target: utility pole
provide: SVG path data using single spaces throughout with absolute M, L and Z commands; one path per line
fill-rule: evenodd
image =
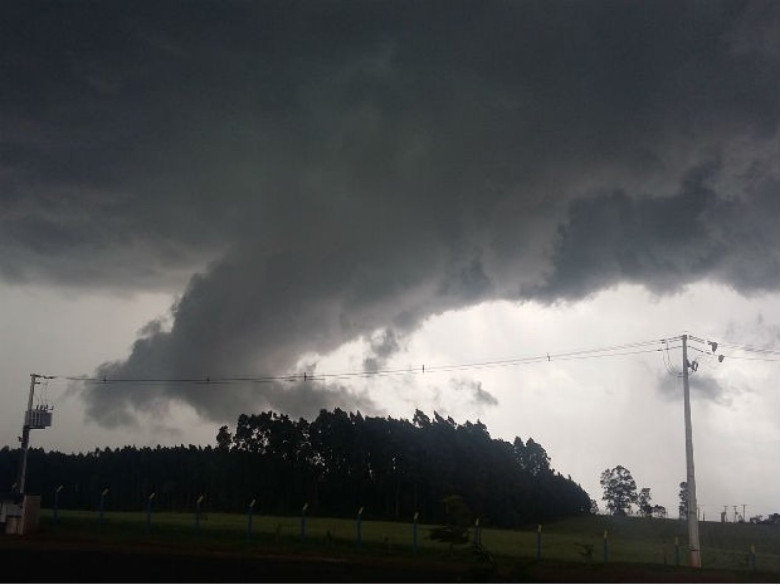
M 33 411 L 33 402 L 35 385 L 40 384 L 39 379 L 51 379 L 54 377 L 39 375 L 34 373 L 30 375 L 30 383 L 27 409 L 25 413 L 22 435 L 20 438 L 21 444 L 22 455 L 17 478 L 15 485 L 15 492 L 23 496 L 25 492 L 26 473 L 29 445 L 30 429 L 42 429 L 51 425 L 51 409 L 47 406 L 42 406 Z
M 688 336 L 684 333 L 682 340 L 683 379 L 684 399 L 684 409 L 686 452 L 687 483 L 688 497 L 688 511 L 687 515 L 688 523 L 689 544 L 691 563 L 692 568 L 701 568 L 701 562 L 697 508 L 693 450 L 691 416 L 690 395 L 688 373 L 689 364 L 687 353 L 687 344 Z
M 30 424 L 30 414 L 32 410 L 34 391 L 35 385 L 39 383 L 37 374 L 30 374 L 30 383 L 27 409 L 25 415 L 21 441 L 22 456 L 17 478 L 16 487 L 18 493 L 23 495 L 25 491 L 25 486 L 27 459 L 29 446 Z

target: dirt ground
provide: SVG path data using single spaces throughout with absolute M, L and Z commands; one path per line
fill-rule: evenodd
M 0 541 L 0 565 L 4 573 L 2 582 L 11 583 L 464 583 L 491 582 L 580 583 L 778 583 L 780 575 L 743 572 L 701 571 L 657 565 L 582 564 L 576 563 L 526 562 L 490 564 L 425 558 L 357 556 L 345 558 L 330 558 L 313 554 L 243 554 L 142 545 L 122 546 L 92 543 L 44 540 L 35 538 L 1 536 Z

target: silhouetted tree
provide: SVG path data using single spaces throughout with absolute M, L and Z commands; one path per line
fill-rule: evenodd
M 660 505 L 654 505 L 652 508 L 652 516 L 656 518 L 667 518 L 667 511 L 665 507 Z
M 224 425 L 220 427 L 220 428 L 216 437 L 217 445 L 219 449 L 225 450 L 229 449 L 232 442 L 232 436 L 228 430 L 228 426 Z
M 618 466 L 612 469 L 606 469 L 601 475 L 600 483 L 603 489 L 603 495 L 602 499 L 607 502 L 607 509 L 614 515 L 625 515 L 630 511 L 630 507 L 637 499 L 636 484 L 629 470 L 619 464 Z
M 446 521 L 445 525 L 431 529 L 430 534 L 431 539 L 450 544 L 451 553 L 455 544 L 466 544 L 469 539 L 469 529 L 473 518 L 473 514 L 464 500 L 460 495 L 449 495 L 442 499 L 442 503 L 444 506 Z
M 652 498 L 650 488 L 642 488 L 637 495 L 636 499 L 636 503 L 640 514 L 644 517 L 651 517 L 653 513 L 653 507 L 650 502 Z
M 191 511 L 200 495 L 209 511 L 243 511 L 251 500 L 262 502 L 265 513 L 282 515 L 297 513 L 303 502 L 309 502 L 311 514 L 350 517 L 360 505 L 376 519 L 409 519 L 417 512 L 430 524 L 449 522 L 442 500 L 455 494 L 483 525 L 510 527 L 591 513 L 591 498 L 577 483 L 552 470 L 545 448 L 533 440 L 509 442 L 492 438 L 482 421 L 458 423 L 450 417 L 416 411 L 412 421 L 366 416 L 337 409 L 321 411 L 314 421 L 298 420 L 271 411 L 239 416 L 234 431 L 223 425 L 216 434 L 215 446 L 190 446 L 107 449 L 69 455 L 32 448 L 29 453 L 27 482 L 28 492 L 42 495 L 44 506 L 51 506 L 55 490 L 62 485 L 58 498 L 63 509 L 97 509 L 103 489 L 110 488 L 109 509 L 133 511 L 142 510 L 150 493 L 157 493 L 155 505 L 167 511 Z M 21 450 L 0 449 L 0 485 L 10 486 L 15 477 Z
M 688 493 L 687 482 L 681 482 L 679 485 L 680 490 L 679 493 L 679 501 L 678 514 L 680 519 L 687 519 L 688 515 Z

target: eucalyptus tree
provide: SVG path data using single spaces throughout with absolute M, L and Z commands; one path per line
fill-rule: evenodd
M 601 475 L 600 483 L 603 489 L 603 495 L 602 499 L 606 502 L 606 506 L 612 515 L 627 515 L 631 509 L 631 505 L 637 501 L 638 497 L 636 483 L 629 470 L 619 464 L 614 468 L 604 470 Z

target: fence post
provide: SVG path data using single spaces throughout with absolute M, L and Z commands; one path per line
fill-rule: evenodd
M 417 523 L 419 515 L 419 512 L 415 512 L 413 519 L 413 550 L 415 554 L 417 554 L 418 548 L 418 527 Z
M 300 538 L 301 542 L 305 542 L 306 528 L 306 512 L 308 507 L 308 503 L 305 503 L 301 510 L 301 519 L 300 534 Z
M 608 532 L 606 529 L 603 534 L 603 557 L 604 563 L 608 563 Z
M 539 524 L 537 530 L 537 536 L 536 559 L 537 561 L 541 560 L 542 548 L 542 526 L 543 525 Z
M 59 485 L 56 489 L 54 493 L 54 501 L 53 516 L 54 524 L 57 524 L 58 519 L 59 497 L 59 492 L 63 489 L 63 485 Z
M 251 539 L 252 529 L 252 524 L 253 508 L 256 502 L 254 498 L 249 504 L 247 508 L 247 525 L 246 538 L 248 543 Z
M 675 548 L 675 565 L 678 566 L 680 565 L 680 556 L 679 541 L 679 537 L 675 536 L 674 546 Z
M 152 502 L 155 497 L 155 492 L 152 492 L 148 498 L 147 502 L 146 511 L 146 530 L 149 534 L 151 530 L 151 522 Z
M 99 509 L 99 522 L 102 527 L 104 523 L 104 517 L 105 503 L 104 505 L 106 495 L 109 493 L 109 489 L 105 488 L 101 493 Z
M 754 544 L 751 544 L 750 547 L 749 563 L 750 569 L 755 571 L 756 569 L 756 549 Z
M 365 508 L 361 506 L 358 510 L 356 520 L 356 546 L 359 547 L 361 546 L 362 538 L 362 514 Z
M 195 522 L 195 527 L 196 533 L 200 534 L 200 526 L 201 508 L 201 504 L 205 496 L 201 495 L 196 501 Z

